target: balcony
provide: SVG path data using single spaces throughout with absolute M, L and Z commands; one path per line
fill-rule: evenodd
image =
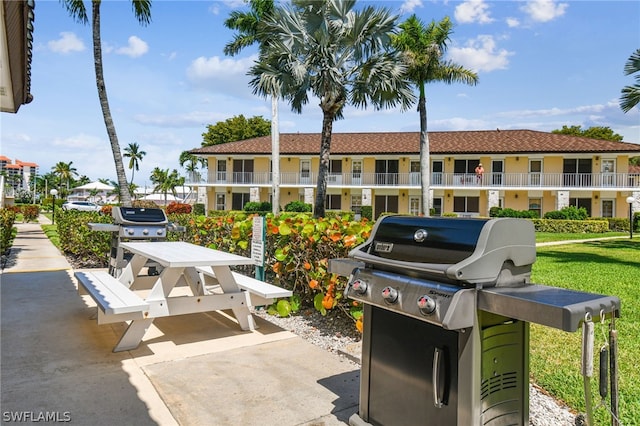
M 485 173 L 480 180 L 474 173 L 432 173 L 430 185 L 432 188 L 453 189 L 539 189 L 628 190 L 640 190 L 640 174 L 636 173 L 510 173 Z M 420 173 L 328 173 L 327 178 L 327 186 L 345 188 L 384 188 L 415 189 L 420 188 Z M 271 173 L 267 172 L 238 173 L 210 172 L 207 181 L 188 181 L 188 185 L 221 186 L 271 186 Z M 305 172 L 301 173 L 280 173 L 280 187 L 308 187 L 317 185 L 317 174 Z

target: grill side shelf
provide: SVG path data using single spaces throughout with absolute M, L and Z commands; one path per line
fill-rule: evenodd
M 542 285 L 533 284 L 520 287 L 497 287 L 478 290 L 478 309 L 484 311 L 517 319 L 547 326 L 569 332 L 575 332 L 584 320 L 586 312 L 590 314 L 594 321 L 599 320 L 602 313 L 609 318 L 612 314 L 619 318 L 621 305 L 618 297 L 589 293 Z

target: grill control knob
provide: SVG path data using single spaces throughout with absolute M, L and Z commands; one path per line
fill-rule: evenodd
M 436 307 L 436 303 L 434 299 L 426 295 L 422 295 L 424 296 L 419 297 L 417 303 L 420 312 L 424 315 L 430 315 L 435 311 Z
M 126 230 L 126 234 L 127 233 L 130 235 L 134 235 L 135 232 L 133 228 L 126 228 L 125 232 Z
M 398 297 L 398 293 L 396 289 L 392 287 L 388 286 L 382 290 L 382 296 L 384 300 L 388 303 L 394 303 L 397 301 Z
M 366 293 L 368 286 L 364 281 L 359 280 L 355 280 L 351 285 L 351 287 L 354 291 L 355 293 L 359 295 L 363 295 Z
M 142 233 L 143 235 L 147 235 L 149 234 L 149 230 L 145 228 L 146 229 L 143 229 Z
M 156 232 L 158 236 L 163 236 L 164 233 L 164 229 L 160 228 L 156 230 Z

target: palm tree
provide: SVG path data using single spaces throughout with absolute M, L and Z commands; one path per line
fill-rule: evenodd
M 185 179 L 184 177 L 180 177 L 176 169 L 173 169 L 170 173 L 168 169 L 161 169 L 157 167 L 153 169 L 150 178 L 151 182 L 155 185 L 152 191 L 162 193 L 164 196 L 165 206 L 167 203 L 167 197 L 169 191 L 175 196 L 177 195 L 176 187 L 184 185 Z
M 60 182 L 66 182 L 66 189 L 68 193 L 70 186 L 70 181 L 73 177 L 78 175 L 76 168 L 72 166 L 73 161 L 69 162 L 70 163 L 58 162 L 54 167 L 53 165 L 52 170 L 53 174 L 57 176 Z
M 403 52 L 403 58 L 408 67 L 408 76 L 411 81 L 419 90 L 418 109 L 420 120 L 420 158 L 421 180 L 422 210 L 424 215 L 430 216 L 430 147 L 427 129 L 427 118 L 425 85 L 428 83 L 439 82 L 450 84 L 457 82 L 473 85 L 477 84 L 478 78 L 476 73 L 450 61 L 443 60 L 453 25 L 448 17 L 437 23 L 433 20 L 427 27 L 414 15 L 413 15 L 400 25 L 401 31 L 393 37 L 393 45 L 399 50 Z
M 186 171 L 190 173 L 190 182 L 198 182 L 200 179 L 198 171 L 199 166 L 204 167 L 207 165 L 207 161 L 204 157 L 199 157 L 187 151 L 183 151 L 180 155 L 179 160 L 180 167 L 184 167 Z
M 359 107 L 365 107 L 370 103 L 377 109 L 400 106 L 405 110 L 416 99 L 410 89 L 410 84 L 404 77 L 405 67 L 396 53 L 388 49 L 397 18 L 385 9 L 368 6 L 358 11 L 354 10 L 356 0 L 293 0 L 293 5 L 275 8 L 273 14 L 266 17 L 260 30 L 267 45 L 257 64 L 252 67 L 249 73 L 253 77 L 250 83 L 255 93 L 264 96 L 272 95 L 275 89 L 282 98 L 289 101 L 294 112 L 301 113 L 303 107 L 309 100 L 309 94 L 319 98 L 323 116 L 320 153 L 320 163 L 314 210 L 315 217 L 325 216 L 326 181 L 329 164 L 333 121 L 343 118 L 344 106 L 349 104 Z
M 622 95 L 620 99 L 620 108 L 626 113 L 640 103 L 640 74 L 635 76 L 636 85 L 630 86 L 625 86 L 621 91 Z M 625 75 L 631 75 L 640 72 L 640 49 L 637 49 L 629 58 L 625 65 L 624 72 Z
M 268 34 L 260 33 L 260 25 L 266 17 L 273 13 L 274 9 L 274 0 L 245 0 L 250 6 L 250 12 L 233 11 L 225 22 L 225 26 L 230 29 L 237 31 L 232 42 L 227 43 L 224 48 L 224 53 L 230 56 L 234 56 L 246 47 L 258 43 L 261 54 L 263 54 L 266 47 Z M 270 93 L 272 104 L 271 134 L 272 142 L 272 211 L 274 215 L 278 214 L 280 201 L 280 177 L 279 130 L 278 107 L 278 88 L 274 87 Z
M 131 178 L 130 185 L 133 184 L 134 172 L 139 170 L 139 164 L 142 160 L 142 158 L 146 155 L 146 151 L 141 151 L 139 145 L 135 142 L 129 144 L 125 149 L 125 154 L 123 154 L 123 157 L 129 158 L 128 168 L 132 170 L 132 174 Z
M 114 159 L 117 177 L 120 189 L 120 201 L 125 206 L 131 206 L 132 199 L 127 184 L 126 176 L 118 140 L 109 105 L 104 77 L 102 58 L 102 51 L 100 25 L 100 12 L 101 0 L 92 0 L 92 30 L 94 63 L 96 78 L 96 82 L 100 103 L 107 132 L 110 141 L 112 153 Z M 82 24 L 88 24 L 88 19 L 87 10 L 83 0 L 62 0 L 63 4 L 73 19 Z M 135 17 L 141 25 L 147 25 L 151 19 L 151 0 L 132 0 L 132 4 Z

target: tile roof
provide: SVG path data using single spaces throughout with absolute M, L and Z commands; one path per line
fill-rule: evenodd
M 628 153 L 632 155 L 640 155 L 640 144 L 601 140 L 529 130 L 493 130 L 489 131 L 465 131 L 429 132 L 430 153 L 438 155 L 469 154 L 520 154 L 543 153 L 600 153 L 605 152 Z M 395 133 L 336 133 L 332 134 L 331 153 L 343 155 L 376 154 L 387 154 L 391 155 L 419 153 L 419 132 L 399 132 Z M 271 135 L 251 139 L 193 149 L 191 153 L 196 154 L 225 155 L 240 154 L 271 154 Z M 280 155 L 309 155 L 318 154 L 320 149 L 320 133 L 281 133 L 280 138 Z

